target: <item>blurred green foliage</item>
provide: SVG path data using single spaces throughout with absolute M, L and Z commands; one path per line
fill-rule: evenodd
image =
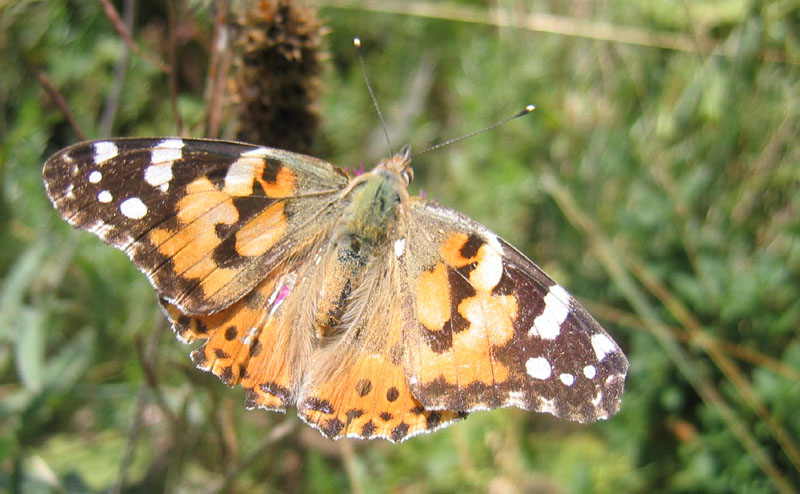
M 327 441 L 291 416 L 244 410 L 242 392 L 192 368 L 183 345 L 171 340 L 148 284 L 121 253 L 59 221 L 44 194 L 39 170 L 47 156 L 78 138 L 37 79 L 42 72 L 61 93 L 87 136 L 102 137 L 100 121 L 127 45 L 97 2 L 24 1 L 0 3 L 0 454 L 0 492 L 106 492 L 119 482 L 121 465 L 126 464 L 122 492 L 610 492 L 796 492 L 800 483 L 798 440 L 800 436 L 800 155 L 800 4 L 796 1 L 707 0 L 700 2 L 497 2 L 519 27 L 496 27 L 481 2 L 429 3 L 439 18 L 397 13 L 411 3 L 383 2 L 375 12 L 352 7 L 322 7 L 330 55 L 320 107 L 324 124 L 316 154 L 343 167 L 374 162 L 388 154 L 351 44 L 354 35 L 363 39 L 366 63 L 396 148 L 409 141 L 416 150 L 489 124 L 532 102 L 539 108 L 530 116 L 416 160 L 417 187 L 486 224 L 521 249 L 583 301 L 624 347 L 632 364 L 620 413 L 607 422 L 581 426 L 514 409 L 476 413 L 463 423 L 404 443 Z M 151 60 L 167 60 L 167 17 L 165 1 L 137 2 L 133 36 L 145 56 L 131 54 L 111 132 L 115 136 L 174 135 L 168 78 Z M 178 1 L 179 110 L 189 135 L 203 136 L 208 102 L 204 91 L 214 18 L 212 2 Z M 475 8 L 487 22 L 462 22 Z M 526 30 L 527 14 L 542 22 Z

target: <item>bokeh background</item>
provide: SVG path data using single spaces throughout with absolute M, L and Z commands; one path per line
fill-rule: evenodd
M 101 1 L 0 1 L 0 491 L 13 493 L 154 492 L 187 493 L 247 492 L 384 493 L 798 492 L 800 482 L 800 149 L 800 2 L 731 0 L 671 1 L 365 1 L 263 2 L 191 0 Z M 293 416 L 244 410 L 242 393 L 193 368 L 187 356 L 191 349 L 171 337 L 148 283 L 123 254 L 61 221 L 44 196 L 40 166 L 50 154 L 83 137 L 166 135 L 240 137 L 305 150 L 343 167 L 368 166 L 389 154 L 351 41 L 355 35 L 363 39 L 365 61 L 395 149 L 407 142 L 416 150 L 488 125 L 534 102 L 537 111 L 498 129 L 419 157 L 414 187 L 477 219 L 513 243 L 580 299 L 624 348 L 632 364 L 620 413 L 608 421 L 583 426 L 515 409 L 474 413 L 464 423 L 396 445 L 381 441 L 328 441 Z

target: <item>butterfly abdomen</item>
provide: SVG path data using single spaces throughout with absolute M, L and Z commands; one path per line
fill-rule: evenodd
M 316 293 L 318 298 L 315 304 L 314 328 L 316 337 L 321 340 L 336 334 L 342 322 L 342 318 L 349 303 L 353 292 L 363 281 L 365 273 L 365 267 L 367 259 L 362 251 L 362 242 L 358 238 L 345 234 L 339 240 L 325 258 L 327 266 L 322 267 L 324 274 L 320 288 Z

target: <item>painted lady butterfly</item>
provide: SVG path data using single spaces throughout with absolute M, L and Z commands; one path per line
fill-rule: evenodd
M 582 422 L 608 418 L 618 410 L 628 362 L 618 346 L 576 300 L 510 244 L 459 212 L 406 192 L 413 175 L 408 147 L 366 173 L 352 178 L 326 161 L 282 150 L 219 140 L 159 138 L 104 140 L 74 144 L 47 160 L 43 172 L 47 193 L 61 216 L 75 227 L 90 231 L 126 253 L 152 283 L 180 341 L 206 340 L 191 356 L 198 367 L 246 390 L 246 406 L 283 412 L 295 404 L 300 418 L 329 437 L 385 438 L 395 442 L 451 424 L 475 410 L 514 406 Z

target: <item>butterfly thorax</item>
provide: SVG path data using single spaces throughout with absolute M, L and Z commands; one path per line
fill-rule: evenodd
M 406 189 L 410 175 L 402 173 L 408 168 L 408 154 L 403 151 L 397 155 L 380 163 L 370 172 L 354 178 L 344 193 L 344 199 L 350 204 L 334 234 L 335 240 L 322 260 L 322 285 L 317 293 L 319 297 L 315 305 L 315 331 L 318 339 L 336 334 L 349 305 L 354 301 L 354 293 L 364 284 L 371 262 L 384 263 L 384 256 L 392 252 L 391 241 L 396 235 L 400 206 L 409 200 Z

